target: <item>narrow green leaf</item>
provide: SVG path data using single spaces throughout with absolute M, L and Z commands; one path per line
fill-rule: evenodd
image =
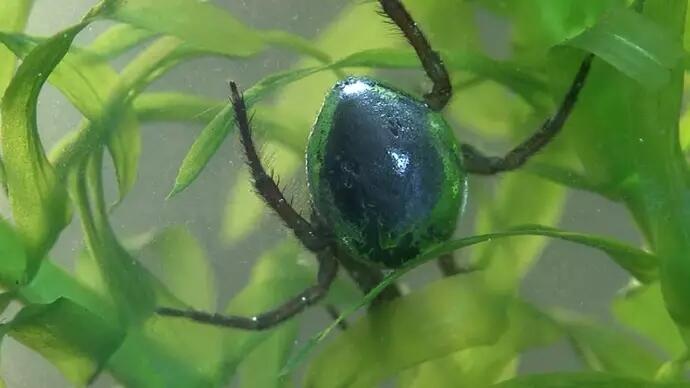
M 169 198 L 181 192 L 192 183 L 205 167 L 234 126 L 234 113 L 232 105 L 228 103 L 223 108 L 203 130 L 194 142 L 183 160 L 178 172 L 173 188 L 167 198 Z M 302 69 L 280 73 L 267 77 L 252 87 L 246 90 L 244 94 L 246 103 L 249 108 L 274 89 L 312 74 L 317 69 Z
M 597 24 L 567 42 L 567 44 L 580 48 L 593 53 L 625 74 L 651 89 L 657 89 L 670 81 L 670 70 L 677 65 L 683 55 L 681 42 L 675 40 L 660 26 L 649 19 L 628 8 L 621 8 L 607 14 L 598 20 Z
M 375 386 L 383 379 L 409 367 L 465 349 L 494 343 L 507 328 L 506 299 L 486 291 L 482 277 L 473 274 L 468 276 L 445 278 L 413 293 L 371 310 L 367 316 L 349 327 L 336 338 L 312 363 L 307 373 L 305 385 L 311 387 Z
M 33 277 L 43 257 L 70 219 L 67 192 L 46 157 L 40 141 L 36 124 L 36 107 L 38 95 L 42 86 L 55 67 L 66 54 L 74 38 L 88 24 L 84 22 L 62 31 L 38 46 L 26 57 L 9 86 L 3 99 L 1 108 L 2 122 L 0 137 L 5 164 L 5 171 L 13 217 L 19 232 L 25 241 L 29 260 L 29 278 Z
M 551 374 L 537 375 L 521 377 L 491 386 L 497 388 L 623 388 L 686 388 L 690 387 L 690 383 L 661 383 L 623 377 L 612 374 L 596 373 L 555 373 Z
M 225 102 L 208 98 L 179 93 L 160 93 L 151 92 L 141 94 L 135 99 L 133 104 L 139 121 L 192 121 L 207 124 L 216 116 L 220 113 L 221 109 L 225 106 Z
M 57 367 L 72 383 L 83 386 L 88 384 L 101 370 L 107 361 L 119 346 L 124 337 L 124 333 L 110 323 L 101 318 L 82 306 L 66 298 L 59 298 L 53 303 L 42 305 L 30 305 L 22 309 L 6 327 L 8 334 L 26 346 L 41 354 Z
M 29 15 L 34 0 L 15 0 L 13 1 L 3 1 L 0 5 L 0 30 L 7 32 L 19 32 L 23 30 Z M 0 100 L 14 73 L 16 62 L 13 55 L 5 47 L 0 47 Z
M 108 7 L 104 16 L 154 32 L 176 36 L 195 48 L 232 56 L 245 56 L 254 54 L 262 49 L 262 40 L 257 33 L 243 25 L 228 13 L 220 8 L 209 3 L 192 0 L 142 0 L 136 1 L 116 0 Z M 181 17 L 181 15 L 193 15 L 193 17 Z
M 97 36 L 88 47 L 89 52 L 100 56 L 107 59 L 111 59 L 120 55 L 156 35 L 150 31 L 135 27 L 129 24 L 116 24 Z
M 635 287 L 620 295 L 613 302 L 613 313 L 619 321 L 655 343 L 671 357 L 679 357 L 686 349 L 679 332 L 671 317 L 665 307 L 659 283 L 656 282 L 648 285 Z

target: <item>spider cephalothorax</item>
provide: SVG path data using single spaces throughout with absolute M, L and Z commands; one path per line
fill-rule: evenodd
M 467 174 L 493 174 L 518 168 L 543 147 L 559 132 L 573 108 L 587 76 L 593 56 L 586 55 L 558 110 L 532 135 L 502 157 L 485 156 L 472 146 L 457 142 L 440 112 L 452 96 L 449 75 L 438 53 L 433 50 L 423 34 L 399 0 L 378 0 L 384 12 L 397 26 L 415 50 L 426 73 L 433 83 L 433 89 L 420 100 L 369 78 L 351 77 L 337 83 L 328 94 L 310 137 L 306 156 L 307 172 L 315 224 L 308 221 L 292 208 L 271 176 L 267 174 L 254 145 L 244 100 L 235 84 L 231 82 L 231 97 L 241 139 L 257 192 L 292 231 L 302 244 L 316 255 L 319 266 L 316 283 L 274 309 L 252 317 L 220 315 L 192 310 L 161 308 L 158 313 L 216 325 L 251 330 L 261 330 L 277 325 L 317 302 L 327 293 L 340 265 L 344 267 L 364 291 L 371 290 L 382 277 L 377 266 L 398 267 L 416 256 L 431 245 L 449 239 L 467 197 Z M 443 257 L 438 261 L 446 273 L 457 272 L 451 257 Z M 394 290 L 387 294 L 394 298 L 398 293 Z

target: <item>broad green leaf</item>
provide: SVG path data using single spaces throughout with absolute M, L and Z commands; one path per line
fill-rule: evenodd
M 552 374 L 536 375 L 521 377 L 491 386 L 497 388 L 623 388 L 686 388 L 690 387 L 690 383 L 663 383 L 623 377 L 614 374 L 596 373 L 554 373 Z
M 11 290 L 18 286 L 27 284 L 27 268 L 29 261 L 21 239 L 13 228 L 5 221 L 0 218 L 0 293 L 3 290 Z
M 507 302 L 504 297 L 487 292 L 482 277 L 474 275 L 451 277 L 436 282 L 423 289 L 371 310 L 366 317 L 351 325 L 320 353 L 308 369 L 305 386 L 313 387 L 374 386 L 386 377 L 413 366 L 468 348 L 492 344 L 502 335 L 507 326 L 506 308 Z
M 254 54 L 262 49 L 262 40 L 256 32 L 246 27 L 225 11 L 209 3 L 192 0 L 142 0 L 134 1 L 116 0 L 107 8 L 103 16 L 112 19 L 154 32 L 176 36 L 195 48 L 232 56 L 245 56 Z M 185 14 L 192 17 L 180 17 Z
M 662 362 L 654 355 L 649 346 L 645 346 L 634 336 L 615 329 L 598 326 L 580 319 L 559 318 L 573 346 L 586 365 L 593 370 L 618 374 L 622 376 L 653 379 Z
M 7 32 L 19 32 L 23 30 L 34 0 L 14 0 L 12 1 L 3 1 L 0 5 L 0 30 Z M 3 47 L 0 47 L 0 100 L 15 71 L 16 63 L 13 54 Z
M 204 251 L 195 237 L 184 226 L 173 226 L 165 229 L 156 234 L 150 242 L 140 251 L 140 255 L 151 264 L 155 272 L 160 274 L 159 278 L 173 294 L 186 304 L 205 310 L 211 309 L 216 305 L 215 286 L 212 269 Z
M 599 19 L 597 24 L 567 42 L 568 44 L 593 53 L 627 75 L 649 88 L 659 88 L 670 81 L 670 72 L 679 62 L 683 54 L 681 43 L 675 40 L 659 25 L 630 9 L 622 8 L 611 12 Z
M 639 286 L 631 289 L 616 298 L 613 303 L 612 309 L 618 321 L 651 340 L 672 357 L 679 357 L 686 349 L 676 326 L 665 307 L 659 284 L 657 282 L 644 286 Z
M 561 231 L 553 228 L 541 226 L 525 226 L 507 231 L 473 236 L 453 240 L 436 245 L 409 262 L 400 269 L 391 272 L 373 289 L 356 304 L 344 312 L 328 327 L 314 336 L 310 340 L 288 363 L 284 372 L 289 374 L 301 363 L 309 352 L 318 344 L 343 320 L 362 307 L 370 303 L 388 286 L 411 270 L 426 262 L 435 259 L 444 254 L 453 252 L 459 249 L 501 238 L 533 236 L 547 236 L 581 244 L 605 252 L 615 261 L 621 265 L 625 265 L 646 276 L 646 271 L 654 272 L 648 268 L 654 268 L 658 265 L 656 257 L 648 253 L 609 239 L 587 235 Z M 495 287 L 491 282 L 487 282 L 487 286 Z
M 300 292 L 313 283 L 315 279 L 312 268 L 305 266 L 300 247 L 294 241 L 288 240 L 270 249 L 263 254 L 253 268 L 248 284 L 237 294 L 233 298 L 225 310 L 226 313 L 249 315 L 265 311 L 278 305 Z M 224 360 L 226 367 L 224 374 L 229 377 L 234 375 L 241 362 L 255 349 L 274 334 L 280 331 L 280 327 L 276 329 L 259 332 L 249 332 L 238 330 L 229 330 L 224 340 Z M 290 321 L 299 324 L 302 316 L 298 316 Z
M 41 354 L 57 367 L 73 383 L 82 386 L 87 385 L 101 370 L 107 361 L 119 346 L 125 334 L 116 327 L 82 306 L 66 298 L 60 298 L 49 304 L 30 305 L 22 309 L 11 322 L 5 325 L 3 329 L 19 342 Z
M 70 219 L 67 192 L 46 157 L 39 137 L 36 122 L 36 107 L 39 91 L 55 67 L 66 54 L 74 38 L 88 23 L 82 22 L 55 35 L 35 48 L 24 60 L 6 91 L 1 107 L 2 123 L 0 137 L 5 165 L 6 179 L 14 221 L 20 234 L 25 242 L 29 260 L 28 271 L 29 278 L 33 277 L 38 268 L 43 257 Z
M 135 27 L 129 24 L 116 24 L 99 35 L 88 47 L 89 52 L 107 59 L 112 59 L 140 44 L 144 41 L 156 35 L 150 31 Z
M 512 377 L 515 373 L 519 354 L 526 350 L 549 345 L 563 336 L 563 331 L 551 317 L 522 301 L 516 299 L 511 301 L 507 309 L 508 319 L 507 329 L 496 343 L 492 345 L 469 348 L 443 358 L 432 360 L 420 365 L 416 368 L 402 373 L 399 380 L 405 388 L 421 388 L 435 386 L 441 387 L 452 386 L 485 387 L 508 376 Z
M 290 387 L 289 378 L 285 376 L 281 376 L 280 373 L 287 360 L 290 353 L 295 345 L 298 332 L 298 322 L 293 321 L 281 326 L 274 330 L 268 338 L 249 354 L 240 366 L 238 376 L 243 386 L 261 388 L 285 388 Z

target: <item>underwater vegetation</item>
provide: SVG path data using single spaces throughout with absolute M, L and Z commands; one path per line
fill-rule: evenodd
M 240 85 L 257 139 L 275 152 L 267 165 L 285 182 L 303 172 L 310 128 L 332 86 L 349 73 L 384 80 L 420 100 L 405 105 L 419 110 L 430 87 L 416 53 L 379 12 L 379 3 L 351 1 L 311 40 L 284 31 L 253 28 L 211 2 L 194 0 L 102 0 L 71 25 L 46 37 L 23 33 L 34 3 L 29 0 L 0 0 L 0 109 L 1 194 L 8 210 L 0 221 L 0 336 L 15 340 L 48 360 L 75 386 L 88 386 L 106 375 L 125 387 L 220 387 L 235 382 L 247 387 L 370 387 L 385 382 L 401 387 L 687 387 L 690 338 L 690 116 L 683 107 L 689 40 L 685 36 L 688 0 L 408 0 L 402 1 L 445 64 L 454 93 L 447 106 L 431 98 L 425 101 L 450 123 L 440 136 L 449 143 L 439 160 L 452 160 L 447 152 L 470 137 L 477 149 L 520 144 L 556 112 L 584 58 L 595 57 L 576 104 L 558 136 L 518 169 L 492 177 L 467 177 L 469 213 L 459 215 L 460 232 L 405 250 L 405 263 L 395 261 L 402 245 L 386 246 L 394 270 L 367 269 L 370 282 L 354 281 L 341 269 L 315 309 L 328 309 L 334 317 L 326 328 L 313 329 L 299 313 L 282 323 L 252 331 L 212 326 L 158 314 L 160 307 L 248 316 L 272 309 L 315 283 L 318 262 L 290 233 L 263 248 L 243 289 L 219 306 L 212 264 L 198 238 L 184 225 L 149 225 L 156 230 L 144 236 L 124 235 L 112 223 L 136 185 L 146 148 L 141 129 L 154 122 L 202 124 L 194 141 L 175 162 L 180 165 L 167 200 L 173 203 L 202 176 L 224 142 L 237 138 L 238 97 L 225 101 L 179 91 L 148 88 L 176 66 L 203 56 L 224 57 L 229 63 L 248 61 L 272 49 L 287 50 L 300 58 L 293 68 L 269 75 L 254 84 Z M 563 241 L 608 259 L 626 273 L 629 282 L 612 300 L 608 322 L 565 308 L 541 308 L 520 295 L 526 277 L 552 241 Z M 638 245 L 604 235 L 558 228 L 569 193 L 584 192 L 625 209 L 641 237 Z M 249 169 L 238 164 L 223 220 L 224 238 L 234 244 L 261 233 L 261 219 L 268 209 L 253 191 Z M 62 139 L 49 148 L 41 137 L 52 123 L 36 121 L 39 95 L 49 82 L 84 116 L 78 127 L 58 129 Z M 524 354 L 565 340 L 582 363 L 580 370 L 525 374 L 518 369 Z M 498 57 L 486 49 L 478 14 L 490 15 L 509 25 L 506 55 Z M 64 267 L 51 258 L 51 250 L 72 224 L 79 224 L 84 249 L 74 254 L 73 265 Z M 404 287 L 409 272 L 438 265 L 441 270 L 423 287 Z M 94 24 L 106 21 L 110 24 L 89 43 L 76 45 L 75 38 Z M 159 261 L 156 270 L 140 259 L 145 255 Z M 405 70 L 409 78 L 398 86 L 397 70 Z M 440 217 L 445 228 L 457 209 Z M 106 194 L 112 184 L 116 190 L 115 204 Z M 114 177 L 104 174 L 105 165 L 113 165 Z M 473 271 L 462 271 L 460 256 Z M 455 196 L 449 202 L 460 205 L 466 200 Z M 450 170 L 462 180 L 466 171 Z M 309 220 L 309 206 L 299 211 Z M 299 340 L 308 328 L 309 341 Z

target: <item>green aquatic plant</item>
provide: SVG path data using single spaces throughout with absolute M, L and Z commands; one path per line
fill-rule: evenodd
M 286 180 L 302 167 L 309 127 L 327 91 L 344 71 L 365 74 L 382 69 L 420 69 L 420 62 L 401 37 L 389 33 L 373 3 L 351 2 L 313 42 L 285 32 L 252 29 L 210 3 L 193 0 L 103 0 L 79 21 L 47 38 L 22 33 L 33 3 L 29 0 L 0 2 L 0 60 L 2 183 L 11 213 L 0 221 L 0 307 L 16 300 L 22 308 L 0 326 L 0 336 L 10 336 L 49 360 L 76 386 L 87 385 L 104 372 L 128 387 L 221 387 L 237 376 L 244 386 L 362 387 L 393 379 L 401 387 L 465 386 L 470 387 L 685 387 L 690 327 L 690 203 L 686 154 L 690 130 L 682 105 L 687 41 L 685 34 L 687 0 L 527 0 L 403 1 L 446 63 L 457 94 L 444 112 L 446 118 L 485 137 L 516 143 L 555 110 L 585 51 L 596 55 L 586 87 L 559 138 L 524 167 L 497 180 L 492 199 L 476 198 L 475 233 L 432 246 L 384 278 L 365 294 L 339 275 L 323 303 L 344 312 L 305 346 L 294 345 L 303 322 L 300 315 L 270 330 L 256 332 L 210 327 L 154 314 L 158 306 L 214 310 L 216 291 L 198 285 L 212 283 L 205 251 L 184 227 L 167 227 L 127 245 L 115 235 L 109 219 L 118 209 L 108 204 L 104 195 L 103 156 L 112 158 L 120 203 L 136 183 L 141 146 L 140 127 L 154 121 L 204 122 L 205 126 L 182 160 L 169 200 L 192 184 L 236 126 L 232 104 L 178 92 L 150 92 L 146 87 L 175 66 L 195 57 L 213 55 L 239 62 L 277 46 L 304 57 L 294 69 L 271 75 L 246 89 L 243 100 L 256 115 L 253 124 L 276 153 L 276 173 Z M 548 242 L 556 238 L 603 252 L 630 275 L 631 283 L 610 306 L 618 326 L 611 326 L 566 310 L 541 310 L 519 297 L 518 288 Z M 309 286 L 315 277 L 315 267 L 301 260 L 302 250 L 291 238 L 263 252 L 245 288 L 227 304 L 226 314 L 250 314 L 267 310 Z M 605 237 L 556 229 L 569 190 L 584 190 L 626 207 L 644 239 L 642 248 Z M 471 249 L 470 259 L 479 271 L 445 277 L 369 308 L 363 316 L 351 316 L 419 265 L 462 248 Z M 62 92 L 84 117 L 51 151 L 42 144 L 36 118 L 37 97 L 47 81 Z M 583 372 L 517 377 L 516 365 L 524 351 L 548 345 L 566 338 L 583 361 Z M 232 186 L 224 228 L 225 239 L 237 242 L 256 232 L 264 206 L 250 191 L 250 177 L 243 171 Z M 509 58 L 497 60 L 484 53 L 476 12 L 487 12 L 505 20 L 511 27 Z M 49 251 L 77 213 L 86 249 L 70 272 L 51 261 Z M 104 19 L 115 23 L 87 46 L 76 46 L 74 38 L 92 23 Z M 146 250 L 167 268 L 158 278 L 136 259 Z M 110 62 L 128 52 L 132 59 L 118 72 Z M 335 331 L 349 317 L 346 330 Z

